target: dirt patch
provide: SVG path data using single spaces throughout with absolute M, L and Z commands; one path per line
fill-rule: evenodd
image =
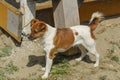
M 120 80 L 120 66 L 119 68 L 120 62 L 120 54 L 119 56 L 120 50 L 120 17 L 116 17 L 116 18 L 107 19 L 101 22 L 97 28 L 94 33 L 95 33 L 97 40 L 96 38 L 96 43 L 97 49 L 100 55 L 100 63 L 99 67 L 95 68 L 93 66 L 94 60 L 95 62 L 95 58 L 93 55 L 89 54 L 85 57 L 83 61 L 79 62 L 78 62 L 73 59 L 77 57 L 80 55 L 66 57 L 64 56 L 58 56 L 57 54 L 57 58 L 54 61 L 54 66 L 53 64 L 52 70 L 50 76 L 48 80 L 92 80 Z M 39 41 L 39 40 L 34 41 L 34 42 L 27 40 L 28 39 L 23 40 L 22 44 L 20 47 L 16 47 L 10 37 L 8 37 L 3 34 L 0 37 L 0 54 L 3 53 L 8 53 L 8 55 L 3 57 L 2 55 L 0 58 L 0 80 L 41 80 L 41 77 L 44 72 L 43 70 L 42 72 L 42 67 L 45 66 L 45 58 L 44 56 L 45 54 L 43 50 Z M 8 71 L 11 71 L 9 74 Z

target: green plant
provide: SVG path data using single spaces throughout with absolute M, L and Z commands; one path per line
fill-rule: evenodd
M 0 70 L 0 75 L 4 75 L 4 71 L 2 70 Z
M 120 50 L 120 44 L 116 44 L 118 47 Z
M 110 51 L 111 54 L 115 52 L 115 48 L 113 46 Z
M 0 70 L 0 80 L 5 80 L 4 73 L 6 73 L 2 70 Z
M 120 45 L 118 45 L 119 50 L 120 49 Z
M 100 77 L 99 80 L 106 80 L 107 76 L 108 75 L 104 75 Z
M 14 65 L 13 65 L 13 62 L 11 61 L 7 64 L 5 68 L 2 68 L 0 69 L 0 80 L 14 80 L 14 79 L 8 79 L 5 75 L 5 74 L 13 74 L 15 72 L 18 71 L 18 67 Z M 16 80 L 16 79 L 15 79 Z
M 69 65 L 68 61 L 64 59 L 63 61 L 62 59 L 62 62 L 55 66 L 56 67 L 52 69 L 51 74 L 54 75 L 63 75 L 68 73 Z
M 5 69 L 6 73 L 13 74 L 13 72 L 14 72 L 18 71 L 18 67 L 14 65 L 13 64 L 12 60 L 11 62 L 7 64 Z
M 108 69 L 104 67 L 99 67 L 100 69 L 104 70 Z
M 5 73 L 4 69 L 0 69 L 0 80 L 6 80 L 6 78 L 4 74 L 5 74 Z
M 8 80 L 6 78 L 0 75 L 0 80 Z
M 118 70 L 116 69 L 112 69 L 110 68 L 108 69 L 114 72 L 118 72 Z
M 64 67 L 64 69 L 60 67 L 56 68 L 54 68 L 51 72 L 52 75 L 57 75 L 58 74 L 62 75 L 67 74 L 67 71 Z
M 119 58 L 117 56 L 113 56 L 111 59 L 112 61 L 119 62 Z
M 12 48 L 11 46 L 7 46 L 5 47 L 0 49 L 0 57 L 2 57 L 9 56 L 11 52 Z

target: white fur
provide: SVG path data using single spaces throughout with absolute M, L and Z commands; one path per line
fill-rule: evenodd
M 23 28 L 22 33 L 23 34 L 26 36 L 29 36 L 30 32 L 31 34 L 31 30 L 30 26 L 26 26 L 28 27 Z
M 83 53 L 85 52 L 83 48 L 83 47 L 78 46 L 82 44 L 90 53 L 91 53 L 96 56 L 96 64 L 95 62 L 94 67 L 97 67 L 99 64 L 99 55 L 97 51 L 95 45 L 96 47 L 96 44 L 93 38 L 91 37 L 90 28 L 89 26 L 81 25 L 76 25 L 78 26 L 74 26 L 70 27 L 74 34 L 75 39 L 74 42 L 71 47 L 77 46 L 82 50 L 82 54 L 81 57 L 80 57 L 75 60 L 79 61 L 83 59 L 83 58 L 86 54 Z M 42 77 L 42 79 L 48 78 L 48 76 L 50 72 L 53 61 L 53 60 L 49 58 L 49 54 L 51 49 L 54 48 L 53 39 L 56 33 L 56 30 L 58 29 L 51 27 L 53 26 L 51 26 L 47 24 L 46 24 L 48 28 L 48 32 L 47 30 L 42 38 L 42 45 L 44 49 L 46 52 L 46 62 L 45 73 Z M 24 30 L 26 34 L 30 34 L 30 32 L 26 32 L 29 30 Z M 78 32 L 78 35 L 75 35 L 75 32 Z M 95 15 L 92 16 L 95 17 Z M 99 16 L 97 15 L 96 15 L 97 17 Z
M 95 18 L 99 18 L 97 17 L 102 18 L 103 18 L 103 13 L 99 12 L 94 12 L 91 17 L 90 22 L 89 20 L 89 25 L 93 20 Z

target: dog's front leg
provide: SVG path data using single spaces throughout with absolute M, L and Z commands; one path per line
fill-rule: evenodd
M 43 76 L 42 75 L 42 79 L 44 79 L 48 78 L 48 76 L 50 72 L 53 61 L 53 59 L 51 59 L 48 57 L 46 57 L 46 63 L 45 72 Z
M 53 53 L 54 55 L 54 51 L 52 50 L 53 51 L 49 50 L 46 52 L 46 63 L 45 72 L 43 76 L 42 75 L 42 79 L 44 79 L 48 78 L 48 76 L 50 72 L 52 66 L 53 60 L 53 58 L 50 58 L 50 53 L 51 55 Z M 52 53 L 51 54 L 51 52 L 52 52 Z

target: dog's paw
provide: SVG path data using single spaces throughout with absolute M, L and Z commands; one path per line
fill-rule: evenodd
M 48 75 L 44 75 L 40 78 L 45 79 L 49 78 L 48 77 Z
M 98 64 L 94 64 L 94 67 L 98 67 Z
M 81 58 L 78 58 L 74 60 L 78 61 L 81 61 L 83 59 Z

